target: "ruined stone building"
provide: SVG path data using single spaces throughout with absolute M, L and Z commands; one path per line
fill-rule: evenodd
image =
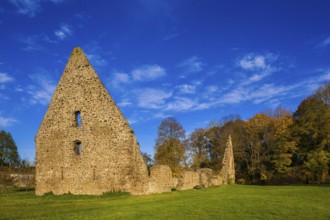
M 81 49 L 75 47 L 66 66 L 35 139 L 36 143 L 36 194 L 40 195 L 51 191 L 57 194 L 61 194 L 70 192 L 74 194 L 100 194 L 111 190 L 132 192 L 137 194 L 146 187 L 147 177 L 147 169 L 142 157 L 133 131 L 102 83 Z
M 111 191 L 125 191 L 136 195 L 171 191 L 174 186 L 183 189 L 191 188 L 202 182 L 209 186 L 222 184 L 221 177 L 215 176 L 209 171 L 200 171 L 195 174 L 184 175 L 178 179 L 173 179 L 171 171 L 168 166 L 154 166 L 149 177 L 146 165 L 143 160 L 138 144 L 133 131 L 99 78 L 83 52 L 80 48 L 75 48 L 70 57 L 36 136 L 36 195 L 42 195 L 48 192 L 59 194 L 69 193 L 76 194 L 100 194 Z M 231 164 L 228 168 L 234 168 Z M 193 176 L 193 180 L 188 177 Z

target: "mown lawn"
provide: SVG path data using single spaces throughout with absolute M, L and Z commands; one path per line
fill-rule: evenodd
M 0 195 L 0 219 L 119 219 L 165 219 L 169 220 L 174 219 L 231 219 L 330 219 L 330 186 L 253 186 L 231 185 L 213 188 L 197 190 L 179 191 L 161 194 L 155 194 L 147 196 L 130 196 L 126 194 L 110 194 L 103 196 L 81 196 L 65 195 L 61 196 L 47 195 L 39 197 L 34 195 L 34 191 L 24 191 L 14 190 Z

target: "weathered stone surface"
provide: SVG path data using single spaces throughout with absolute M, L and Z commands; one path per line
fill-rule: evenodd
M 205 188 L 212 186 L 213 186 L 212 182 L 213 174 L 213 170 L 208 168 L 203 168 L 196 171 L 199 173 L 200 181 L 199 185 Z
M 107 91 L 81 49 L 75 48 L 64 71 L 36 137 L 36 194 L 41 195 L 51 191 L 55 194 L 71 193 L 76 194 L 101 194 L 108 191 L 126 191 L 135 194 L 147 194 L 148 182 L 147 168 L 143 160 L 134 134 L 128 123 Z
M 149 193 L 167 192 L 171 192 L 172 186 L 172 173 L 170 168 L 166 165 L 156 165 L 152 167 L 150 171 L 151 175 L 150 174 Z
M 234 184 L 235 182 L 235 168 L 234 163 L 233 148 L 231 138 L 231 136 L 229 135 L 225 151 L 222 164 L 222 168 L 220 174 L 222 178 L 222 183 L 225 184 Z
M 178 184 L 178 178 L 176 177 L 172 177 L 172 189 L 176 189 Z
M 212 175 L 211 181 L 211 185 L 214 186 L 218 186 L 222 184 L 222 177 L 218 175 L 214 175 L 213 177 Z
M 35 175 L 33 174 L 10 174 L 10 177 L 14 178 L 14 186 L 19 187 L 35 187 Z
M 190 171 L 182 171 L 178 178 L 177 190 L 183 190 L 192 189 L 196 186 L 200 185 L 200 179 L 199 174 L 198 172 Z

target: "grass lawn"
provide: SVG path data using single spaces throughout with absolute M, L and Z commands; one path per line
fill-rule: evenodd
M 229 185 L 206 189 L 196 190 L 178 191 L 170 193 L 159 194 L 155 194 L 147 196 L 130 196 L 126 194 L 109 194 L 102 196 L 78 196 L 68 195 L 58 196 L 50 195 L 40 196 L 35 196 L 33 191 L 14 190 L 0 195 L 0 219 L 112 219 L 165 219 L 169 220 L 174 219 L 231 219 L 330 219 L 330 186 L 257 186 Z

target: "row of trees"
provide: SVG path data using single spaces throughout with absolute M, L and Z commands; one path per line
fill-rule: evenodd
M 244 121 L 237 116 L 229 116 L 207 128 L 199 128 L 194 131 L 186 138 L 185 131 L 180 123 L 173 117 L 167 118 L 162 121 L 158 129 L 158 135 L 155 148 L 154 164 L 168 164 L 176 176 L 183 169 L 195 169 L 207 167 L 217 171 L 221 170 L 221 164 L 227 139 L 231 135 L 234 148 L 236 179 L 243 183 L 295 183 L 299 182 L 310 183 L 319 183 L 329 181 L 330 159 L 330 84 L 326 83 L 322 86 L 312 95 L 303 100 L 294 113 L 282 107 L 262 113 L 258 113 L 248 120 Z M 148 159 L 148 154 L 143 156 Z M 149 156 L 149 166 L 151 165 Z
M 34 169 L 34 165 L 27 159 L 20 159 L 15 142 L 12 137 L 10 133 L 2 130 L 0 132 L 0 194 L 9 186 L 13 186 L 14 184 L 19 185 L 25 185 L 26 189 L 34 185 L 34 175 L 33 177 Z M 13 176 L 13 173 L 20 176 L 19 180 Z

